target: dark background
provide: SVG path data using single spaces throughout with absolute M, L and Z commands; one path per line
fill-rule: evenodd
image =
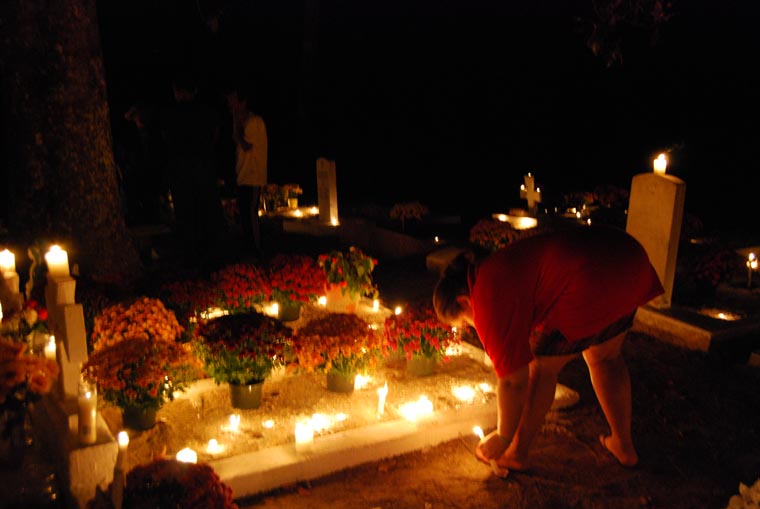
M 669 172 L 687 181 L 687 208 L 712 228 L 740 228 L 755 232 L 755 198 L 759 182 L 756 160 L 759 146 L 756 11 L 750 3 L 695 0 L 668 3 L 672 17 L 656 29 L 622 21 L 613 33 L 619 42 L 623 61 L 612 64 L 593 54 L 586 43 L 595 16 L 592 2 L 427 1 L 397 0 L 376 2 L 330 0 L 299 2 L 293 0 L 231 1 L 138 1 L 126 2 L 98 1 L 103 46 L 116 143 L 123 127 L 122 115 L 131 103 L 140 99 L 156 104 L 170 99 L 170 75 L 179 68 L 192 67 L 202 79 L 204 98 L 225 109 L 218 92 L 231 83 L 255 89 L 269 130 L 271 183 L 299 182 L 306 191 L 302 201 L 316 203 L 315 158 L 321 156 L 336 159 L 340 211 L 373 202 L 385 206 L 417 199 L 439 213 L 456 213 L 468 220 L 521 205 L 518 190 L 524 174 L 533 172 L 549 204 L 564 193 L 607 183 L 628 189 L 634 174 L 651 171 L 651 160 L 660 150 L 670 153 Z M 210 30 L 206 21 L 217 13 L 218 31 Z

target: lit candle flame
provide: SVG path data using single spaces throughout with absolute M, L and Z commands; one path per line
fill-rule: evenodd
M 224 446 L 219 444 L 217 440 L 212 438 L 209 441 L 206 449 L 208 453 L 213 455 L 222 453 L 225 449 Z
M 193 450 L 189 448 L 185 448 L 181 450 L 176 454 L 176 459 L 181 462 L 190 463 L 197 463 L 197 453 Z
M 667 159 L 664 153 L 660 153 L 657 157 L 653 162 L 653 168 L 655 173 L 660 174 L 665 174 L 667 166 Z

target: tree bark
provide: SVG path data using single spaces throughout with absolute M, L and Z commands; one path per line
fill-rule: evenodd
M 65 245 L 72 263 L 78 263 L 82 276 L 101 282 L 129 285 L 142 275 L 143 269 L 136 247 L 127 229 L 120 198 L 117 172 L 113 152 L 108 103 L 95 0 L 5 0 L 0 8 L 2 93 L 7 181 L 8 217 L 10 235 L 27 244 L 60 242 Z

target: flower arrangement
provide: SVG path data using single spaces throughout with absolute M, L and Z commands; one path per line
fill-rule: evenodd
M 35 299 L 25 300 L 20 310 L 16 310 L 7 314 L 0 322 L 0 336 L 4 336 L 15 341 L 20 342 L 26 341 L 30 334 L 38 333 L 47 334 L 49 331 L 47 324 L 48 313 L 46 308 L 40 305 Z
M 541 225 L 533 228 L 521 230 L 516 230 L 507 222 L 491 218 L 484 218 L 474 224 L 469 233 L 469 242 L 477 249 L 484 253 L 490 253 L 506 246 L 520 239 L 525 238 L 546 232 L 549 227 Z
M 16 341 L 9 337 L 0 338 L 0 412 L 6 425 L 0 432 L 0 437 L 8 437 L 13 427 L 21 425 L 28 404 L 38 400 L 43 395 L 49 393 L 58 375 L 59 369 L 56 361 L 37 356 L 26 354 L 27 344 Z
M 520 237 L 520 231 L 513 229 L 509 223 L 490 218 L 483 218 L 476 222 L 469 231 L 469 242 L 478 248 L 486 252 L 493 252 L 510 244 Z
M 390 211 L 390 217 L 393 219 L 399 219 L 401 222 L 401 227 L 402 233 L 405 229 L 405 224 L 407 219 L 415 219 L 419 220 L 430 212 L 429 211 L 428 207 L 417 201 L 401 203 L 394 204 Z
M 197 362 L 186 345 L 143 336 L 133 337 L 127 336 L 122 341 L 110 343 L 93 352 L 82 368 L 83 375 L 96 382 L 106 401 L 123 409 L 131 407 L 157 410 L 168 400 L 173 400 L 173 392 L 184 390 L 192 373 L 196 371 Z
M 183 281 L 174 281 L 163 284 L 159 289 L 160 300 L 164 303 L 167 308 L 174 312 L 181 326 L 186 329 L 192 329 L 195 322 L 203 312 L 216 305 L 216 295 L 210 284 L 204 280 L 185 280 Z
M 389 351 L 388 345 L 383 336 L 371 328 L 365 321 L 353 314 L 331 313 L 324 317 L 310 321 L 296 332 L 293 339 L 293 352 L 297 368 L 309 372 L 333 372 L 346 376 L 354 375 L 366 369 L 375 367 L 380 359 L 387 356 Z
M 366 296 L 372 298 L 377 298 L 378 290 L 372 279 L 372 272 L 378 263 L 377 259 L 367 255 L 356 246 L 350 246 L 347 252 L 336 250 L 318 256 L 318 263 L 325 273 L 328 283 L 340 286 L 342 294 L 350 297 L 359 296 Z
M 227 266 L 212 274 L 211 279 L 212 288 L 216 295 L 216 304 L 223 309 L 233 313 L 249 311 L 253 309 L 255 305 L 261 303 L 268 298 L 271 292 L 269 288 L 269 278 L 265 270 L 254 264 L 240 263 Z
M 118 303 L 102 310 L 101 314 L 95 317 L 93 330 L 91 336 L 94 352 L 120 342 L 126 338 L 135 339 L 150 339 L 158 341 L 174 342 L 182 336 L 183 329 L 178 322 L 175 314 L 166 308 L 160 299 L 142 296 L 127 304 Z
M 246 384 L 263 382 L 275 368 L 286 365 L 289 361 L 289 344 L 292 333 L 290 329 L 277 320 L 254 311 L 217 317 L 201 324 L 196 330 L 196 338 L 194 342 L 194 350 L 203 363 L 208 373 L 217 383 Z
M 295 198 L 303 194 L 302 188 L 297 184 L 288 183 L 290 184 L 284 184 L 281 188 L 281 192 L 284 199 Z
M 725 509 L 754 509 L 760 507 L 760 478 L 758 478 L 753 485 L 749 486 L 743 483 L 739 482 L 738 494 L 732 495 L 729 500 L 728 504 Z
M 431 304 L 418 304 L 397 315 L 391 315 L 385 320 L 384 327 L 385 337 L 394 349 L 401 349 L 408 361 L 415 357 L 424 357 L 447 361 L 446 349 L 460 343 L 459 339 L 450 328 L 444 325 L 439 321 Z
M 323 291 L 326 281 L 326 276 L 314 257 L 301 254 L 277 254 L 271 260 L 269 266 L 269 299 L 280 303 L 293 302 L 307 303 L 314 302 Z
M 126 486 L 123 493 L 123 508 L 169 507 L 201 509 L 238 509 L 238 505 L 234 502 L 234 494 L 231 488 L 224 483 L 212 467 L 206 463 L 187 463 L 167 458 L 158 458 L 149 463 L 137 466 L 127 473 Z M 87 506 L 92 509 L 110 507 L 108 497 L 100 497 L 102 504 Z

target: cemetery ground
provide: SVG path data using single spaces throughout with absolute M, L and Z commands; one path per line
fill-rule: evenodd
M 417 509 L 505 507 L 514 508 L 725 508 L 741 483 L 752 485 L 760 476 L 760 368 L 747 364 L 749 342 L 756 349 L 760 344 L 760 338 L 752 338 L 738 347 L 710 353 L 678 347 L 646 334 L 631 332 L 624 351 L 631 374 L 633 394 L 633 432 L 641 463 L 633 468 L 622 467 L 601 446 L 597 437 L 608 429 L 592 388 L 585 365 L 580 358 L 569 363 L 558 381 L 579 392 L 580 400 L 575 406 L 549 414 L 534 444 L 529 472 L 512 472 L 504 479 L 495 477 L 488 466 L 475 459 L 476 435 L 467 435 L 423 450 L 378 460 L 310 481 L 305 481 L 236 501 L 241 509 L 270 508 L 348 508 Z M 394 260 L 381 259 L 374 275 L 384 302 L 409 302 L 430 298 L 437 277 L 426 268 L 423 256 Z M 45 486 L 46 460 L 38 458 L 37 463 L 24 464 L 23 468 L 0 470 L 0 508 L 60 508 L 33 490 Z M 335 239 L 293 235 L 271 236 L 270 250 L 321 252 L 334 247 Z

